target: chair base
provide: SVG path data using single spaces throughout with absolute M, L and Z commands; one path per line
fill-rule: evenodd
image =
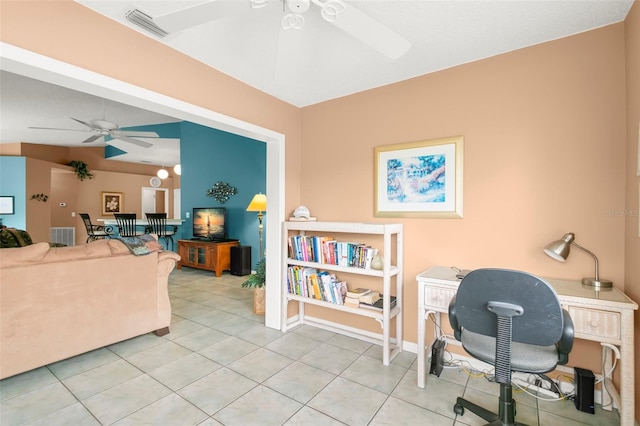
M 524 425 L 523 423 L 515 422 L 516 408 L 516 402 L 512 396 L 512 389 L 511 385 L 501 384 L 500 390 L 499 407 L 499 415 L 463 398 L 458 397 L 453 411 L 460 416 L 464 415 L 465 408 L 488 422 L 487 424 L 496 426 L 509 425 L 509 426 Z

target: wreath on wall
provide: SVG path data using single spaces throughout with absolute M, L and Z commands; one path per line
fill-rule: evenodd
M 211 188 L 206 191 L 206 196 L 215 198 L 219 203 L 223 204 L 233 195 L 237 194 L 236 188 L 227 183 L 221 181 L 217 181 Z

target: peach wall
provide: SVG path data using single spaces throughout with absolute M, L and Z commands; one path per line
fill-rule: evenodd
M 639 226 L 640 202 L 639 198 L 640 184 L 640 177 L 638 173 L 639 163 L 638 149 L 640 145 L 640 85 L 640 2 L 635 1 L 625 21 L 626 75 L 627 127 L 627 158 L 626 189 L 626 211 L 630 213 L 626 217 L 625 234 L 626 238 L 625 253 L 625 292 L 636 301 L 640 301 L 640 246 L 640 233 Z M 636 311 L 635 320 L 635 348 L 636 352 L 635 369 L 637 377 L 640 371 L 640 315 Z M 640 380 L 635 380 L 635 405 L 636 419 L 640 418 Z
M 302 163 L 311 167 L 301 175 L 301 200 L 319 220 L 378 221 L 373 212 L 373 170 L 375 146 L 460 135 L 464 135 L 464 219 L 395 219 L 405 225 L 405 336 L 408 341 L 416 342 L 417 294 L 415 276 L 432 265 L 472 268 L 488 266 L 522 269 L 544 276 L 576 279 L 593 274 L 593 258 L 577 250 L 563 265 L 545 256 L 542 247 L 570 230 L 576 233 L 578 242 L 599 254 L 602 275 L 613 280 L 621 289 L 624 284 L 624 219 L 609 216 L 606 212 L 625 208 L 624 171 L 626 144 L 625 134 L 624 29 L 622 23 L 596 30 L 309 107 L 303 109 L 303 136 Z M 598 362 L 590 360 L 594 354 L 574 355 L 571 362 L 599 371 Z
M 74 213 L 78 213 L 78 199 L 77 197 L 78 187 L 81 183 L 77 178 L 73 171 L 54 168 L 51 171 L 51 191 L 49 200 L 51 212 L 51 227 L 76 227 L 77 223 Z M 76 230 L 76 235 L 81 232 L 85 232 L 83 226 Z M 84 238 L 80 240 L 84 243 Z
M 45 194 L 50 196 L 51 192 L 51 174 L 49 164 L 38 159 L 26 158 L 26 201 L 27 199 L 26 219 L 27 229 L 31 237 L 34 242 L 44 242 L 49 241 L 50 237 L 51 217 L 51 204 L 50 199 L 46 202 L 34 200 L 30 199 L 33 194 Z

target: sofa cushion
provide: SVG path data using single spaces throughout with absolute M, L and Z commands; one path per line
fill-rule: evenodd
M 26 265 L 41 262 L 50 249 L 49 243 L 40 242 L 23 247 L 9 248 L 0 250 L 0 263 L 3 268 L 21 265 Z

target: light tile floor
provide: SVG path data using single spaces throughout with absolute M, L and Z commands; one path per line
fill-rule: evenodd
M 0 426 L 25 425 L 131 425 L 204 426 L 221 425 L 480 425 L 483 421 L 471 413 L 456 417 L 452 408 L 457 396 L 463 395 L 486 407 L 497 407 L 498 385 L 456 369 L 446 369 L 440 377 L 429 376 L 425 390 L 416 386 L 416 357 L 414 353 L 402 352 L 388 368 L 381 365 L 381 347 L 313 327 L 301 326 L 285 334 L 263 326 L 263 317 L 252 314 L 252 292 L 239 286 L 245 278 L 225 274 L 218 279 L 210 272 L 185 268 L 172 272 L 169 287 L 173 311 L 171 333 L 163 337 L 147 334 L 0 381 Z M 576 424 L 619 425 L 618 411 L 608 412 L 597 407 L 595 415 L 578 412 L 571 402 L 540 402 L 535 398 L 520 392 L 516 397 L 518 404 L 518 420 L 534 425 L 569 425 Z

